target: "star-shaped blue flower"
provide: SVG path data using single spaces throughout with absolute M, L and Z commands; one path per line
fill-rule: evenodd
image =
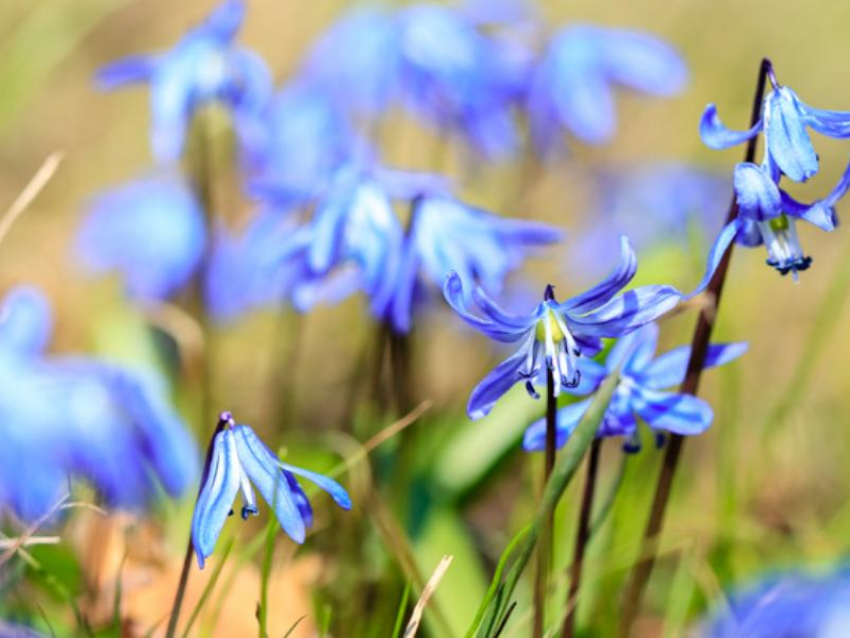
M 797 182 L 806 181 L 818 172 L 818 156 L 813 146 L 807 129 L 811 128 L 822 135 L 834 138 L 850 138 L 850 112 L 817 109 L 803 102 L 792 89 L 778 84 L 771 68 L 769 76 L 774 89 L 764 98 L 761 118 L 748 131 L 736 131 L 728 129 L 720 120 L 715 104 L 708 104 L 700 122 L 700 133 L 704 143 L 712 149 L 723 149 L 747 142 L 763 131 L 766 145 L 766 162 L 772 173 L 774 166 L 790 179 Z
M 263 497 L 272 507 L 284 532 L 297 543 L 304 543 L 307 528 L 312 525 L 313 513 L 311 505 L 296 476 L 306 478 L 328 493 L 339 506 L 347 510 L 351 508 L 351 501 L 346 491 L 337 483 L 328 477 L 284 463 L 261 441 L 248 425 L 236 425 L 230 413 L 223 413 L 221 419 L 227 424 L 214 438 L 210 465 L 195 507 L 192 523 L 192 542 L 201 568 L 212 553 L 224 523 L 231 513 L 234 499 L 241 492 L 243 505 L 241 511 L 242 520 L 259 513 L 252 485 L 256 486 Z
M 640 417 L 662 437 L 664 431 L 682 435 L 698 435 L 710 426 L 713 417 L 711 407 L 704 401 L 694 396 L 663 391 L 684 381 L 691 350 L 690 346 L 679 347 L 654 359 L 658 336 L 658 324 L 649 324 L 618 340 L 609 353 L 604 365 L 583 357 L 578 364 L 582 380 L 576 388 L 567 389 L 571 394 L 586 395 L 596 391 L 608 375 L 619 372 L 619 380 L 598 432 L 599 437 L 619 436 L 628 437 L 623 449 L 632 452 L 641 449 L 636 417 Z M 557 446 L 561 447 L 568 439 L 591 404 L 592 399 L 586 399 L 559 410 L 557 417 Z M 741 356 L 747 349 L 747 343 L 710 345 L 703 366 L 707 368 L 725 364 Z M 528 451 L 545 450 L 546 428 L 545 420 L 540 420 L 529 427 L 525 433 L 523 447 Z
M 602 338 L 617 338 L 628 334 L 668 312 L 687 296 L 672 286 L 658 285 L 644 286 L 618 294 L 634 277 L 637 267 L 637 259 L 627 239 L 622 237 L 620 264 L 606 279 L 586 292 L 560 303 L 555 300 L 552 287 L 547 287 L 544 299 L 530 314 L 523 316 L 510 315 L 499 308 L 481 288 L 475 288 L 471 294 L 484 317 L 473 315 L 469 309 L 469 296 L 459 275 L 451 272 L 445 283 L 444 295 L 454 310 L 470 325 L 496 341 L 521 344 L 517 352 L 492 371 L 472 392 L 467 409 L 470 418 L 479 419 L 487 414 L 502 395 L 518 382 L 524 381 L 528 392 L 534 398 L 540 397 L 535 386 L 546 383 L 547 369 L 553 372 L 555 396 L 563 389 L 576 388 L 581 381 L 580 356 L 592 356 L 602 349 Z
M 198 108 L 210 102 L 220 102 L 230 107 L 238 131 L 241 127 L 252 128 L 270 98 L 272 87 L 271 75 L 263 61 L 253 52 L 234 46 L 233 41 L 243 21 L 246 7 L 242 0 L 225 0 L 204 22 L 188 32 L 174 48 L 164 54 L 131 56 L 106 66 L 97 73 L 97 82 L 103 88 L 109 90 L 131 83 L 146 82 L 151 85 L 152 143 L 154 155 L 162 162 L 176 161 L 182 153 L 189 124 Z
M 641 32 L 584 25 L 574 25 L 563 29 L 556 34 L 534 67 L 529 83 L 526 105 L 533 139 L 540 153 L 549 154 L 558 148 L 561 132 L 565 130 L 585 143 L 600 144 L 610 140 L 616 131 L 616 112 L 613 86 L 623 86 L 649 95 L 668 96 L 681 92 L 687 81 L 687 69 L 680 56 L 673 48 L 656 37 Z

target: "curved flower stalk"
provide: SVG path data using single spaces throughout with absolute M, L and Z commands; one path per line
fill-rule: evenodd
M 46 357 L 44 351 L 52 330 L 49 304 L 38 289 L 22 287 L 9 292 L 0 311 L 0 429 L 4 443 L 0 451 L 0 507 L 8 507 L 26 521 L 44 515 L 67 489 L 69 477 L 79 477 L 90 481 L 110 506 L 138 509 L 153 501 L 164 490 L 172 496 L 181 496 L 197 475 L 196 447 L 184 424 L 168 403 L 161 379 L 90 359 Z
M 752 247 L 764 244 L 768 253 L 767 264 L 784 276 L 790 273 L 796 281 L 799 272 L 809 269 L 813 258 L 804 254 L 795 223 L 800 219 L 830 233 L 837 225 L 835 206 L 850 186 L 850 164 L 841 179 L 827 196 L 809 204 L 799 202 L 778 186 L 779 176 L 771 173 L 767 166 L 742 161 L 735 168 L 734 187 L 738 210 L 738 216 L 722 230 L 712 251 L 722 254 L 733 240 L 742 245 Z
M 77 254 L 88 269 L 99 274 L 116 271 L 122 276 L 127 292 L 132 298 L 144 301 L 161 301 L 179 291 L 190 279 L 202 260 L 207 239 L 204 212 L 192 190 L 176 173 L 163 173 L 139 179 L 104 193 L 94 199 L 77 237 Z
M 687 69 L 679 54 L 669 45 L 658 38 L 641 32 L 584 25 L 565 27 L 553 37 L 546 50 L 534 66 L 528 88 L 526 107 L 535 144 L 542 154 L 550 154 L 557 149 L 564 130 L 587 144 L 600 144 L 611 140 L 616 130 L 614 86 L 622 86 L 648 95 L 669 96 L 679 93 L 687 83 Z
M 229 413 L 223 413 L 221 418 L 226 424 L 214 437 L 210 464 L 197 501 L 192 522 L 192 541 L 200 568 L 204 567 L 205 559 L 211 555 L 224 523 L 233 512 L 232 505 L 238 493 L 242 495 L 241 516 L 243 520 L 259 513 L 252 484 L 272 507 L 284 532 L 297 543 L 304 543 L 307 528 L 313 523 L 313 509 L 296 477 L 306 478 L 328 493 L 339 506 L 346 510 L 351 509 L 351 501 L 346 491 L 337 483 L 328 477 L 284 463 L 261 441 L 248 425 L 237 425 Z
M 637 452 L 641 447 L 636 417 L 643 419 L 662 441 L 665 431 L 683 435 L 696 435 L 708 428 L 713 418 L 713 412 L 708 404 L 695 396 L 663 391 L 683 382 L 692 349 L 688 346 L 680 347 L 655 358 L 658 335 L 658 324 L 649 324 L 618 340 L 609 353 L 604 365 L 586 357 L 579 360 L 578 368 L 581 373 L 581 382 L 577 387 L 567 389 L 571 394 L 584 395 L 595 393 L 607 376 L 619 372 L 619 380 L 597 435 L 601 437 L 619 436 L 626 437 L 623 449 L 627 452 Z M 563 446 L 589 407 L 592 399 L 586 399 L 559 410 L 557 420 L 557 447 Z M 747 349 L 747 343 L 710 345 L 703 368 L 723 365 L 741 356 Z M 529 427 L 525 434 L 523 446 L 526 451 L 539 451 L 545 448 L 546 423 L 541 419 Z
M 470 313 L 468 301 L 469 296 L 459 275 L 453 271 L 446 280 L 443 292 L 448 302 L 464 321 L 496 341 L 520 344 L 519 350 L 490 373 L 472 392 L 467 409 L 470 418 L 478 419 L 488 414 L 500 397 L 518 382 L 524 382 L 529 395 L 539 399 L 537 384 L 546 384 L 547 369 L 553 372 L 555 397 L 564 389 L 578 388 L 582 380 L 579 357 L 596 355 L 602 348 L 602 338 L 617 338 L 628 334 L 664 315 L 679 303 L 702 289 L 704 283 L 691 295 L 685 295 L 672 286 L 658 285 L 644 286 L 618 294 L 633 278 L 637 269 L 637 259 L 627 239 L 622 237 L 620 263 L 605 280 L 583 293 L 563 302 L 555 301 L 553 286 L 547 286 L 543 301 L 526 316 L 508 315 L 496 305 L 481 288 L 475 288 L 471 294 L 484 317 Z
M 561 240 L 563 235 L 561 231 L 546 224 L 500 217 L 467 205 L 447 195 L 434 192 L 417 199 L 413 205 L 411 226 L 405 241 L 401 266 L 392 300 L 391 323 L 396 333 L 407 333 L 411 328 L 414 302 L 421 294 L 426 285 L 441 286 L 450 272 L 456 271 L 463 281 L 474 281 L 491 294 L 501 293 L 507 274 L 521 266 L 527 255 L 535 249 Z
M 760 133 L 764 133 L 766 147 L 764 163 L 770 168 L 771 173 L 775 172 L 774 167 L 793 181 L 804 183 L 818 172 L 818 156 L 813 146 L 807 129 L 811 128 L 822 135 L 834 138 L 850 138 L 850 112 L 817 109 L 804 103 L 793 90 L 778 83 L 771 67 L 768 75 L 774 89 L 763 99 L 762 116 L 748 131 L 735 131 L 727 128 L 720 120 L 715 103 L 706 107 L 700 123 L 700 134 L 704 143 L 712 149 L 723 149 L 745 143 Z
M 246 7 L 242 0 L 225 0 L 201 24 L 189 31 L 173 49 L 161 54 L 131 56 L 106 66 L 97 73 L 97 83 L 107 91 L 130 83 L 147 82 L 151 87 L 152 131 L 152 145 L 154 156 L 162 162 L 176 161 L 181 156 L 190 122 L 197 110 L 205 104 L 216 102 L 226 105 L 233 115 L 237 131 L 245 128 L 248 133 L 266 106 L 271 94 L 271 75 L 263 61 L 253 52 L 234 45 L 233 41 L 243 21 Z
M 845 635 L 850 622 L 850 574 L 846 567 L 832 573 L 819 576 L 796 573 L 790 573 L 773 577 L 732 594 L 724 605 L 710 616 L 693 635 L 703 638 L 771 638 L 781 636 L 807 636 L 823 638 L 838 638 Z

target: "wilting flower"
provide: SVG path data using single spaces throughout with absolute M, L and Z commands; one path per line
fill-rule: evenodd
M 804 255 L 797 232 L 796 223 L 798 219 L 808 222 L 825 231 L 833 231 L 837 224 L 835 206 L 850 186 L 850 165 L 846 170 L 840 181 L 826 197 L 808 205 L 797 201 L 778 186 L 779 174 L 772 175 L 767 166 L 744 162 L 736 165 L 734 183 L 738 212 L 737 217 L 721 231 L 712 251 L 722 254 L 734 238 L 739 244 L 752 247 L 764 244 L 768 252 L 767 264 L 775 268 L 783 275 L 790 273 L 796 278 L 799 271 L 806 270 L 811 264 L 813 258 Z
M 241 517 L 245 520 L 251 515 L 259 515 L 252 484 L 257 488 L 267 503 L 271 505 L 283 530 L 297 543 L 304 543 L 307 528 L 312 525 L 313 513 L 311 505 L 296 476 L 306 478 L 328 493 L 341 508 L 350 510 L 351 502 L 346 491 L 337 483 L 328 477 L 284 463 L 261 441 L 248 425 L 236 425 L 231 415 L 225 412 L 220 416 L 224 427 L 215 435 L 209 468 L 196 504 L 192 524 L 192 540 L 200 567 L 204 567 L 205 559 L 211 555 L 221 530 L 227 518 L 232 512 L 232 504 L 238 493 L 242 495 Z
M 225 0 L 203 23 L 188 32 L 174 48 L 162 54 L 132 56 L 109 65 L 98 72 L 97 81 L 107 91 L 129 83 L 148 82 L 151 88 L 151 105 L 153 122 L 152 141 L 154 155 L 161 161 L 172 161 L 180 158 L 191 119 L 201 106 L 214 102 L 223 103 L 232 111 L 237 129 L 256 126 L 255 120 L 265 107 L 271 94 L 271 75 L 263 62 L 255 53 L 233 45 L 233 41 L 244 17 L 246 4 L 241 0 Z
M 660 436 L 667 432 L 683 435 L 699 434 L 709 427 L 713 418 L 712 409 L 706 402 L 692 395 L 663 391 L 684 381 L 691 352 L 691 346 L 679 347 L 654 359 L 658 336 L 658 324 L 649 324 L 618 340 L 608 354 L 604 365 L 586 357 L 578 361 L 581 380 L 577 387 L 567 389 L 571 394 L 586 395 L 596 391 L 608 375 L 619 374 L 619 380 L 597 433 L 598 437 L 619 436 L 628 437 L 623 449 L 630 452 L 641 449 L 636 417 L 640 417 Z M 592 399 L 586 399 L 559 410 L 557 416 L 557 447 L 562 446 L 568 439 L 591 404 Z M 741 356 L 747 349 L 747 343 L 709 345 L 703 368 L 725 364 Z M 546 420 L 540 420 L 529 427 L 525 434 L 523 446 L 528 451 L 544 450 L 546 434 Z
M 468 295 L 459 274 L 452 272 L 445 282 L 444 293 L 449 304 L 470 325 L 496 341 L 520 344 L 519 350 L 489 374 L 472 392 L 467 409 L 470 418 L 477 419 L 488 414 L 495 402 L 517 382 L 524 381 L 528 393 L 535 398 L 540 397 L 535 386 L 546 383 L 547 370 L 553 372 L 555 396 L 562 390 L 577 387 L 582 379 L 578 361 L 580 356 L 592 356 L 602 349 L 602 338 L 621 337 L 658 318 L 676 306 L 686 296 L 673 287 L 661 285 L 644 286 L 618 294 L 634 277 L 637 267 L 637 259 L 627 239 L 623 237 L 621 243 L 621 260 L 617 268 L 602 282 L 584 293 L 560 303 L 555 300 L 553 287 L 547 286 L 543 301 L 527 316 L 508 315 L 494 303 L 481 288 L 475 288 L 472 294 L 484 318 L 473 315 L 468 308 Z
M 169 405 L 161 378 L 82 357 L 46 357 L 44 353 L 52 329 L 49 303 L 37 289 L 21 287 L 9 292 L 0 311 L 0 437 L 0 507 L 7 507 L 27 521 L 46 514 L 68 488 L 71 477 L 89 480 L 110 506 L 140 508 L 153 501 L 163 491 L 179 497 L 194 480 L 197 470 L 196 447 L 183 422 Z
M 701 638 L 840 638 L 846 635 L 850 622 L 850 573 L 845 567 L 832 573 L 819 576 L 793 573 L 773 577 L 731 595 L 724 604 L 701 627 L 695 635 Z
M 527 107 L 533 139 L 539 150 L 545 153 L 555 150 L 563 129 L 590 145 L 604 143 L 613 137 L 616 127 L 616 115 L 613 87 L 618 85 L 651 95 L 670 96 L 681 91 L 687 82 L 687 70 L 680 56 L 672 47 L 655 37 L 641 32 L 582 25 L 566 27 L 556 34 L 533 70 L 528 90 Z
M 410 331 L 414 301 L 426 283 L 439 287 L 444 283 L 448 273 L 455 270 L 463 281 L 475 281 L 491 294 L 500 294 L 507 275 L 520 266 L 529 252 L 537 247 L 559 241 L 563 234 L 557 229 L 541 223 L 498 217 L 483 210 L 471 207 L 445 194 L 432 193 L 414 201 L 410 229 L 405 241 L 402 260 L 393 297 L 391 314 L 393 330 L 400 333 Z
M 173 173 L 140 179 L 101 194 L 94 201 L 79 233 L 77 251 L 84 264 L 97 274 L 116 271 L 122 274 L 129 296 L 143 301 L 164 300 L 185 285 L 201 262 L 206 243 L 206 227 L 203 210 L 189 186 Z
M 700 124 L 700 133 L 704 144 L 714 149 L 728 148 L 748 141 L 763 131 L 766 145 L 765 162 L 770 168 L 776 167 L 791 180 L 799 182 L 807 180 L 818 172 L 818 156 L 812 145 L 807 128 L 829 137 L 838 138 L 850 138 L 850 112 L 832 111 L 813 108 L 799 99 L 794 91 L 777 83 L 771 68 L 769 76 L 774 89 L 764 99 L 761 118 L 748 131 L 734 131 L 729 129 L 720 121 L 715 104 L 708 104 Z

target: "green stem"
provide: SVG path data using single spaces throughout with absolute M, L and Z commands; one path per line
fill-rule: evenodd
M 625 595 L 619 630 L 621 636 L 629 636 L 638 613 L 642 596 L 653 569 L 657 550 L 657 542 L 661 532 L 665 513 L 673 481 L 684 443 L 684 436 L 673 434 L 666 449 L 638 561 L 633 569 Z M 707 294 L 712 303 L 701 311 L 694 333 L 685 379 L 679 388 L 681 394 L 697 395 L 702 371 L 712 332 L 714 327 L 734 244 L 733 242 L 727 249 L 707 288 Z M 766 57 L 760 63 L 751 117 L 751 127 L 760 119 L 767 76 L 772 75 L 772 64 Z M 758 136 L 754 136 L 747 145 L 745 161 L 754 162 Z M 737 202 L 734 196 L 728 212 L 726 223 L 731 223 L 738 214 Z

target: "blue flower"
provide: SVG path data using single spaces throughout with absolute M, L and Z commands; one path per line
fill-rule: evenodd
M 797 182 L 806 181 L 818 172 L 818 156 L 812 145 L 807 129 L 810 128 L 823 135 L 835 138 L 850 138 L 850 112 L 845 112 L 816 109 L 806 104 L 789 88 L 778 84 L 771 69 L 769 76 L 774 88 L 764 99 L 761 117 L 753 127 L 746 131 L 734 131 L 729 129 L 720 121 L 715 104 L 708 105 L 701 119 L 700 132 L 703 142 L 712 149 L 725 149 L 748 141 L 763 131 L 766 145 L 765 162 L 772 170 L 774 166 L 790 179 Z
M 536 384 L 546 384 L 546 369 L 551 370 L 555 379 L 554 390 L 556 397 L 562 389 L 576 388 L 582 380 L 578 361 L 581 356 L 592 356 L 602 349 L 602 338 L 621 337 L 658 318 L 676 306 L 686 296 L 673 287 L 660 285 L 644 286 L 618 294 L 634 277 L 637 267 L 637 259 L 627 239 L 623 237 L 621 243 L 621 257 L 619 266 L 598 285 L 577 296 L 560 303 L 555 300 L 552 286 L 547 287 L 543 301 L 527 316 L 508 315 L 492 301 L 481 288 L 476 288 L 471 295 L 485 317 L 474 316 L 468 309 L 468 294 L 459 275 L 451 272 L 445 283 L 444 295 L 454 310 L 470 325 L 496 341 L 520 344 L 519 350 L 488 375 L 472 392 L 467 409 L 470 418 L 477 419 L 489 413 L 496 401 L 517 382 L 524 381 L 528 392 L 534 399 L 539 397 Z
M 501 294 L 506 275 L 521 266 L 527 254 L 534 248 L 559 241 L 563 234 L 557 229 L 540 223 L 498 217 L 482 210 L 467 205 L 445 194 L 433 193 L 415 200 L 410 228 L 405 241 L 402 260 L 392 300 L 391 323 L 396 332 L 403 333 L 411 330 L 413 303 L 426 282 L 438 287 L 444 283 L 449 272 L 456 271 L 463 281 L 476 281 L 491 294 Z
M 0 310 L 0 438 L 0 508 L 8 508 L 28 522 L 46 514 L 68 488 L 71 477 L 87 479 L 111 506 L 138 509 L 155 500 L 163 490 L 174 497 L 183 494 L 197 475 L 197 451 L 193 441 L 181 420 L 168 403 L 166 389 L 159 377 L 80 357 L 45 357 L 44 352 L 52 329 L 49 303 L 37 289 L 21 287 L 9 292 Z
M 210 465 L 197 501 L 192 522 L 192 540 L 200 567 L 204 567 L 205 559 L 211 555 L 223 525 L 232 511 L 232 503 L 240 491 L 243 504 L 241 511 L 242 520 L 259 513 L 252 487 L 252 483 L 271 506 L 284 532 L 299 544 L 304 542 L 307 528 L 313 524 L 312 507 L 296 476 L 306 478 L 328 493 L 339 506 L 347 510 L 351 508 L 351 501 L 346 491 L 337 483 L 328 477 L 284 463 L 261 441 L 248 425 L 236 425 L 229 413 L 223 413 L 221 417 L 227 424 L 214 438 Z
M 671 47 L 656 37 L 636 31 L 603 28 L 588 25 L 566 27 L 556 34 L 533 70 L 528 89 L 527 106 L 533 140 L 541 153 L 550 153 L 556 149 L 560 131 L 564 129 L 585 143 L 598 144 L 609 141 L 615 133 L 616 119 L 613 86 L 620 85 L 649 95 L 668 96 L 681 92 L 687 81 L 687 70 L 679 54 Z
M 845 567 L 832 573 L 817 576 L 799 573 L 792 573 L 774 576 L 732 594 L 728 599 L 702 626 L 695 635 L 701 638 L 838 638 L 845 635 L 850 624 L 850 571 Z
M 735 195 L 738 207 L 738 216 L 721 231 L 712 251 L 717 263 L 731 241 L 750 247 L 764 244 L 768 252 L 767 264 L 775 268 L 784 276 L 790 272 L 796 280 L 798 272 L 808 269 L 813 259 L 804 255 L 796 228 L 796 220 L 804 220 L 826 231 L 833 231 L 837 224 L 835 206 L 850 186 L 850 165 L 841 179 L 827 196 L 810 204 L 801 203 L 778 187 L 779 174 L 770 170 L 767 166 L 744 162 L 736 166 L 734 179 Z
M 619 372 L 619 380 L 598 432 L 598 437 L 617 436 L 629 437 L 623 448 L 630 452 L 640 450 L 640 443 L 636 417 L 641 417 L 654 431 L 671 432 L 682 435 L 697 435 L 709 427 L 713 418 L 711 406 L 695 396 L 662 391 L 684 381 L 691 352 L 690 346 L 679 347 L 654 359 L 658 336 L 658 324 L 649 324 L 618 340 L 609 353 L 603 365 L 591 359 L 582 358 L 578 365 L 582 380 L 576 388 L 568 389 L 570 393 L 585 395 L 595 392 L 607 376 Z M 557 412 L 557 447 L 563 446 L 590 405 L 592 398 L 569 405 Z M 747 343 L 710 345 L 704 363 L 705 368 L 724 364 L 741 356 L 747 349 Z M 545 420 L 540 420 L 529 427 L 525 434 L 523 446 L 528 452 L 545 449 L 546 427 Z
M 152 130 L 152 145 L 155 158 L 165 162 L 177 160 L 181 155 L 190 121 L 200 107 L 210 102 L 222 102 L 232 110 L 237 130 L 254 127 L 271 94 L 271 75 L 264 63 L 256 54 L 232 44 L 245 15 L 245 3 L 241 0 L 226 0 L 202 23 L 193 29 L 171 50 L 163 54 L 132 56 L 106 66 L 97 75 L 98 85 L 108 90 L 130 83 L 147 82 L 151 86 Z
M 140 179 L 100 195 L 91 204 L 90 211 L 79 232 L 76 250 L 84 264 L 95 273 L 120 272 L 130 296 L 143 301 L 162 300 L 172 295 L 186 284 L 202 260 L 206 243 L 206 227 L 204 213 L 192 190 L 176 175 L 167 174 Z

